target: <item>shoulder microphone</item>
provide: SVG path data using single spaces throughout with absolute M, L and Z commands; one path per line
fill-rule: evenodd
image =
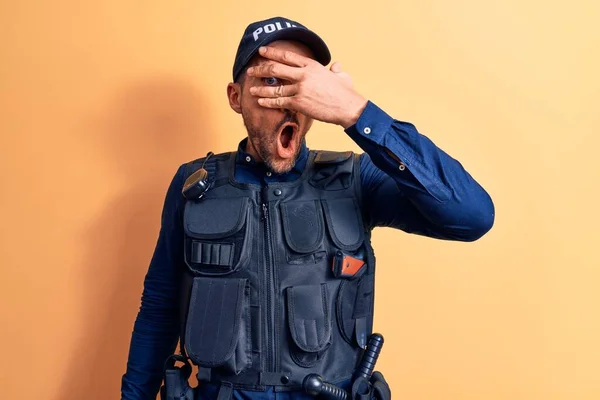
M 182 193 L 185 198 L 191 200 L 200 200 L 205 194 L 209 190 L 210 184 L 207 170 L 204 167 L 206 161 L 215 153 L 209 152 L 206 157 L 202 164 L 201 168 L 194 172 L 186 179 L 182 189 Z

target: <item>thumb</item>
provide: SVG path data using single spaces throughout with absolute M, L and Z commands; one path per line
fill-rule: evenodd
M 342 72 L 341 64 L 338 62 L 334 62 L 331 66 L 330 68 L 331 72 L 335 73 L 339 73 Z

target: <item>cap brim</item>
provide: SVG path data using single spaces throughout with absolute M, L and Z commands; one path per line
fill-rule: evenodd
M 264 40 L 257 42 L 255 47 L 251 53 L 247 56 L 242 65 L 246 65 L 258 51 L 259 47 L 263 46 L 278 40 L 286 40 L 297 41 L 303 43 L 313 51 L 316 60 L 324 66 L 328 65 L 331 60 L 331 54 L 326 44 L 318 35 L 311 31 L 302 28 L 294 27 L 290 27 L 267 35 Z

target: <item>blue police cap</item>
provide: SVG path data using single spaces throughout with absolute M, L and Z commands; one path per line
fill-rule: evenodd
M 268 19 L 251 23 L 246 29 L 239 44 L 233 68 L 233 80 L 235 81 L 253 56 L 257 53 L 259 48 L 272 42 L 278 40 L 292 40 L 300 42 L 309 47 L 313 52 L 317 61 L 326 66 L 331 60 L 330 52 L 324 41 L 316 34 L 298 22 L 282 17 L 274 17 Z

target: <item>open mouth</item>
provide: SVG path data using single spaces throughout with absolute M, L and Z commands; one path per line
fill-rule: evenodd
M 296 143 L 293 139 L 298 130 L 298 125 L 294 123 L 285 123 L 282 127 L 278 136 L 278 152 L 281 158 L 289 158 L 293 156 L 295 152 Z

